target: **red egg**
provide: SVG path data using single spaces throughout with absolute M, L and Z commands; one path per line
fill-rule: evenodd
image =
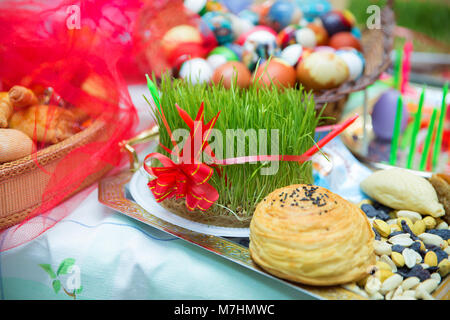
M 296 82 L 296 73 L 295 69 L 284 61 L 275 57 L 274 59 L 265 62 L 259 66 L 255 73 L 255 80 L 264 85 L 271 86 L 273 81 L 274 85 L 279 88 L 293 87 Z
M 236 77 L 236 85 L 242 88 L 246 88 L 250 85 L 251 81 L 251 73 L 247 67 L 241 62 L 235 61 L 230 61 L 218 67 L 214 72 L 212 77 L 212 81 L 216 84 L 222 82 L 225 88 L 229 89 Z
M 268 34 L 272 34 L 275 38 L 277 35 L 277 33 L 272 29 L 266 26 L 261 25 L 257 25 L 259 26 L 256 26 L 247 32 L 244 33 L 240 35 L 238 39 L 236 41 L 237 44 L 242 45 L 244 44 L 248 37 L 252 34 L 256 32 L 263 31 L 267 32 Z
M 294 44 L 296 43 L 295 34 L 296 31 L 301 28 L 300 26 L 296 25 L 289 25 L 280 31 L 277 36 L 277 44 L 283 49 L 290 45 Z
M 329 45 L 330 46 L 336 49 L 339 49 L 345 47 L 350 47 L 354 48 L 359 51 L 361 51 L 361 44 L 359 40 L 354 35 L 349 32 L 339 32 L 334 35 L 330 38 Z

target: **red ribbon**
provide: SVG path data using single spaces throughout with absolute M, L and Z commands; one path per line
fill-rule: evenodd
M 204 211 L 211 207 L 214 202 L 218 199 L 219 195 L 216 189 L 208 183 L 213 174 L 214 169 L 203 163 L 199 163 L 198 158 L 204 150 L 214 159 L 214 155 L 210 149 L 207 141 L 220 113 L 220 112 L 206 124 L 203 123 L 204 115 L 204 104 L 202 103 L 199 109 L 195 120 L 192 120 L 185 110 L 181 109 L 177 104 L 176 107 L 180 116 L 190 129 L 190 134 L 185 143 L 182 151 L 176 153 L 161 144 L 164 150 L 180 159 L 181 163 L 176 163 L 167 157 L 159 153 L 152 153 L 146 156 L 144 163 L 144 168 L 147 172 L 156 177 L 147 184 L 155 197 L 156 201 L 160 202 L 168 198 L 186 198 L 186 207 L 191 211 L 197 209 Z M 150 159 L 158 159 L 164 167 L 149 167 L 145 162 Z M 164 115 L 161 109 L 160 114 L 168 132 L 171 136 L 171 132 Z M 200 144 L 198 147 L 194 142 L 195 139 L 200 139 Z

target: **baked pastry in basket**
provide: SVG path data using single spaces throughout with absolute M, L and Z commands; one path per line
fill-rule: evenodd
M 266 271 L 278 277 L 293 281 L 311 285 L 335 285 L 355 281 L 365 276 L 370 268 L 375 262 L 375 256 L 373 247 L 374 233 L 366 216 L 357 206 L 324 188 L 310 185 L 299 184 L 285 187 L 274 191 L 261 201 L 256 208 L 250 226 L 250 253 L 253 260 Z

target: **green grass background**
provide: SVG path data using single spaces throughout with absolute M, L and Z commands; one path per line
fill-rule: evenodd
M 394 0 L 394 9 L 397 25 L 422 33 L 449 46 L 450 44 L 450 0 Z M 364 26 L 365 22 L 369 15 L 366 12 L 367 6 L 375 4 L 382 7 L 386 4 L 386 0 L 349 0 L 347 4 L 348 9 L 355 15 L 358 25 Z M 416 51 L 428 51 L 432 52 L 439 51 L 447 51 L 440 48 L 432 47 L 416 41 L 414 41 L 414 47 Z M 403 38 L 395 38 L 395 48 L 401 48 L 404 42 Z

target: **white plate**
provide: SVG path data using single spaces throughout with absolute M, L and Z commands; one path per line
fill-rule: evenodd
M 149 176 L 142 167 L 133 176 L 130 182 L 130 192 L 134 200 L 149 213 L 163 220 L 183 228 L 197 232 L 215 236 L 234 237 L 249 237 L 249 228 L 231 228 L 208 225 L 188 220 L 177 215 L 169 211 L 160 205 L 155 199 L 147 185 Z

